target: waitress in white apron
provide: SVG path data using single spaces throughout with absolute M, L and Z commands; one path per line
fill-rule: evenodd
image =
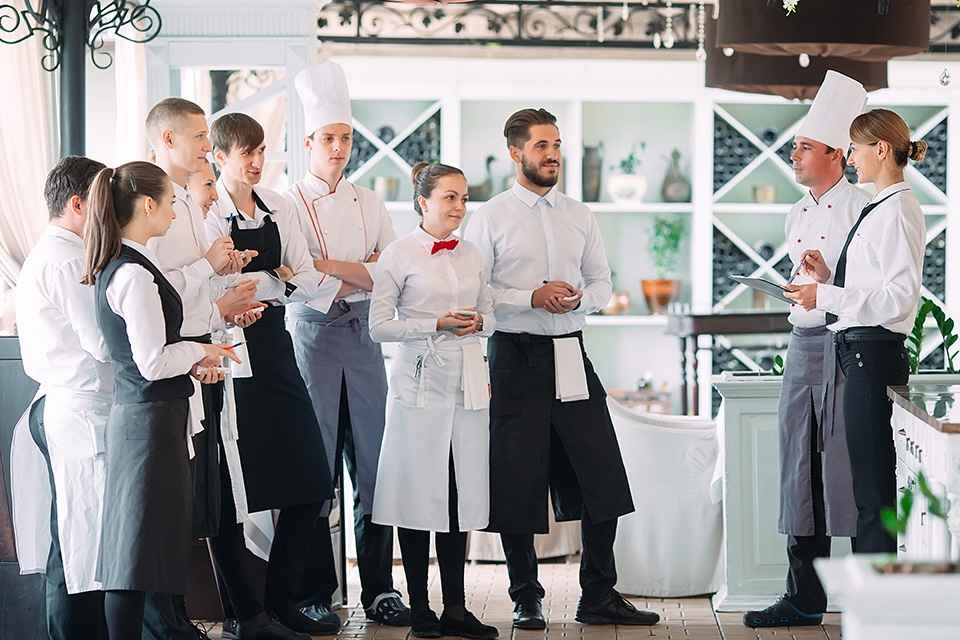
M 849 129 L 852 142 L 849 163 L 856 168 L 859 181 L 874 184 L 878 192 L 860 214 L 847 236 L 833 273 L 833 284 L 821 282 L 797 286 L 789 296 L 806 309 L 825 310 L 829 330 L 834 334 L 835 349 L 828 353 L 829 360 L 837 362 L 845 378 L 842 401 L 857 514 L 856 533 L 853 547 L 854 553 L 897 553 L 896 539 L 885 530 L 880 515 L 882 508 L 896 505 L 895 448 L 891 424 L 892 404 L 887 396 L 887 386 L 907 384 L 909 368 L 904 341 L 914 322 L 921 292 L 925 233 L 924 217 L 917 199 L 902 175 L 908 160 L 922 161 L 927 145 L 922 141 L 911 141 L 908 126 L 898 114 L 885 109 L 874 109 L 855 118 Z M 812 268 L 821 272 L 828 269 L 820 256 L 812 256 Z M 827 375 L 837 369 L 828 361 Z
M 489 336 L 494 328 L 493 306 L 483 271 L 483 257 L 475 246 L 453 236 L 465 217 L 468 185 L 460 169 L 439 164 L 418 163 L 413 172 L 415 210 L 423 217 L 418 229 L 396 241 L 384 251 L 376 269 L 369 332 L 375 342 L 402 342 L 400 352 L 392 366 L 386 428 L 380 458 L 373 507 L 373 522 L 397 527 L 410 599 L 412 634 L 417 637 L 457 636 L 480 639 L 496 638 L 497 628 L 483 624 L 465 608 L 464 573 L 467 531 L 486 528 L 489 516 L 489 379 L 480 336 Z M 444 610 L 439 620 L 429 605 L 427 586 L 430 531 L 435 532 L 437 556 L 441 574 Z

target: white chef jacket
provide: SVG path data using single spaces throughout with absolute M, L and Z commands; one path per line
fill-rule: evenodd
M 809 190 L 791 209 L 785 222 L 788 253 L 794 269 L 799 264 L 802 253 L 807 250 L 819 250 L 831 272 L 830 282 L 847 235 L 870 199 L 870 195 L 848 182 L 846 178 L 842 178 L 817 200 Z M 804 310 L 802 306 L 793 304 L 790 309 L 789 320 L 793 326 L 806 328 L 821 327 L 825 325 L 825 312 L 817 309 Z M 791 282 L 798 285 L 813 283 L 816 279 L 801 270 Z
M 214 302 L 216 293 L 220 290 L 214 285 L 218 276 L 204 256 L 210 244 L 206 239 L 203 214 L 191 198 L 188 191 L 180 185 L 173 183 L 175 198 L 174 206 L 176 217 L 165 235 L 150 239 L 146 245 L 154 254 L 165 276 L 181 296 L 184 314 L 181 335 L 193 337 L 208 334 L 211 329 L 224 329 L 224 322 Z
M 818 284 L 815 308 L 838 315 L 839 320 L 828 327 L 831 331 L 839 331 L 847 328 L 880 326 L 897 333 L 908 334 L 912 328 L 919 304 L 922 279 L 922 268 L 925 246 L 925 223 L 922 210 L 915 196 L 904 181 L 883 189 L 870 202 L 878 202 L 891 194 L 895 194 L 869 213 L 860 225 L 849 246 L 844 287 L 837 287 L 831 284 Z
M 542 197 L 515 183 L 513 187 L 489 200 L 474 214 L 463 236 L 477 246 L 483 255 L 493 293 L 499 331 L 548 335 L 563 335 L 583 329 L 586 316 L 607 305 L 612 293 L 611 275 L 601 234 L 593 214 L 587 206 L 554 189 Z M 572 312 L 558 315 L 532 308 L 532 293 L 545 282 L 561 279 L 583 290 L 583 297 L 579 307 Z
M 381 198 L 372 190 L 354 185 L 343 177 L 331 193 L 328 183 L 309 172 L 286 193 L 302 233 L 306 239 L 312 259 L 326 259 L 363 263 L 372 276 L 372 263 L 364 263 L 374 251 L 381 252 L 396 236 L 392 221 Z M 325 314 L 340 288 L 341 281 L 326 275 L 319 296 L 306 305 Z M 370 299 L 371 292 L 357 291 L 344 298 L 348 303 Z
M 236 217 L 239 229 L 256 229 L 261 227 L 268 215 L 276 224 L 280 235 L 282 265 L 291 269 L 294 275 L 289 282 L 297 288 L 287 297 L 285 284 L 271 273 L 260 271 L 239 274 L 239 278 L 254 278 L 257 282 L 256 298 L 261 301 L 304 302 L 320 297 L 324 275 L 315 270 L 305 239 L 295 218 L 295 212 L 289 200 L 282 195 L 270 190 L 257 187 L 255 192 L 270 211 L 264 211 L 257 207 L 254 219 L 238 211 L 221 179 L 217 184 L 219 199 L 212 206 L 205 220 L 206 239 L 211 242 L 215 239 L 231 233 L 231 220 Z M 328 309 L 340 286 L 329 296 Z

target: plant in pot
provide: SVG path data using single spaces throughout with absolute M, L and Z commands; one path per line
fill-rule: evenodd
M 677 273 L 681 246 L 686 230 L 685 221 L 680 217 L 655 216 L 650 233 L 651 238 L 650 250 L 657 278 L 641 280 L 641 287 L 649 309 L 653 314 L 664 314 L 668 306 L 677 296 L 680 290 L 680 281 L 674 277 Z
M 918 490 L 925 501 L 925 512 L 946 522 L 950 506 L 948 499 L 935 494 L 929 484 L 924 473 L 920 470 L 917 474 L 915 481 L 904 488 L 897 506 L 883 508 L 880 515 L 885 528 L 892 537 L 905 536 L 911 523 L 911 516 L 916 499 L 914 490 Z M 874 560 L 873 567 L 877 572 L 887 574 L 939 574 L 960 572 L 960 565 L 949 560 L 920 562 L 900 561 L 895 557 Z
M 943 308 L 931 299 L 922 297 L 912 330 L 907 336 L 906 347 L 909 362 L 910 374 L 923 376 L 925 382 L 933 382 L 930 377 L 938 375 L 946 381 L 953 381 L 946 377 L 956 378 L 960 371 L 957 367 L 958 362 L 956 345 L 960 337 L 955 332 L 955 323 L 953 319 L 947 316 Z M 920 370 L 921 358 L 925 326 L 928 316 L 932 316 L 941 335 L 945 368 L 938 370 Z
M 639 173 L 642 166 L 642 154 L 645 150 L 645 141 L 633 147 L 628 155 L 620 161 L 618 167 L 611 167 L 612 171 L 619 171 L 608 176 L 607 187 L 611 197 L 615 202 L 641 202 L 646 194 L 647 186 L 647 177 Z

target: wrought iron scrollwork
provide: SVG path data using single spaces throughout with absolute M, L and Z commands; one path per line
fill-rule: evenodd
M 25 0 L 20 8 L 11 4 L 0 4 L 0 42 L 7 44 L 17 44 L 33 37 L 39 37 L 41 45 L 46 53 L 41 59 L 41 66 L 48 71 L 58 69 L 60 62 L 62 37 L 61 22 L 62 8 L 66 2 L 86 2 L 88 13 L 86 40 L 93 64 L 102 69 L 108 68 L 114 59 L 104 48 L 105 42 L 104 35 L 109 33 L 132 42 L 145 43 L 155 38 L 161 30 L 162 22 L 159 12 L 150 4 L 151 0 L 136 2 L 128 0 L 115 0 L 108 2 L 81 0 Z

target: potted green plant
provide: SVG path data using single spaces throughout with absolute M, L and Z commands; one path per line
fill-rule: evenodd
M 922 297 L 912 330 L 907 337 L 906 343 L 911 380 L 930 383 L 943 382 L 956 382 L 960 374 L 960 362 L 958 358 L 957 343 L 960 338 L 957 334 L 954 320 L 948 316 L 943 308 L 931 299 Z M 928 317 L 933 317 L 942 340 L 941 347 L 944 351 L 945 368 L 940 370 L 920 369 L 920 362 L 926 324 Z
M 650 251 L 657 278 L 641 280 L 641 287 L 649 309 L 654 314 L 665 313 L 669 303 L 676 298 L 680 290 L 680 280 L 675 278 L 678 273 L 681 246 L 686 232 L 686 224 L 684 219 L 676 216 L 655 216 L 650 232 Z
M 616 202 L 642 202 L 647 190 L 647 181 L 646 176 L 640 173 L 642 166 L 642 155 L 645 150 L 646 143 L 641 141 L 638 145 L 634 145 L 627 156 L 622 159 L 617 166 L 610 167 L 613 172 L 608 176 L 607 189 L 612 199 Z

